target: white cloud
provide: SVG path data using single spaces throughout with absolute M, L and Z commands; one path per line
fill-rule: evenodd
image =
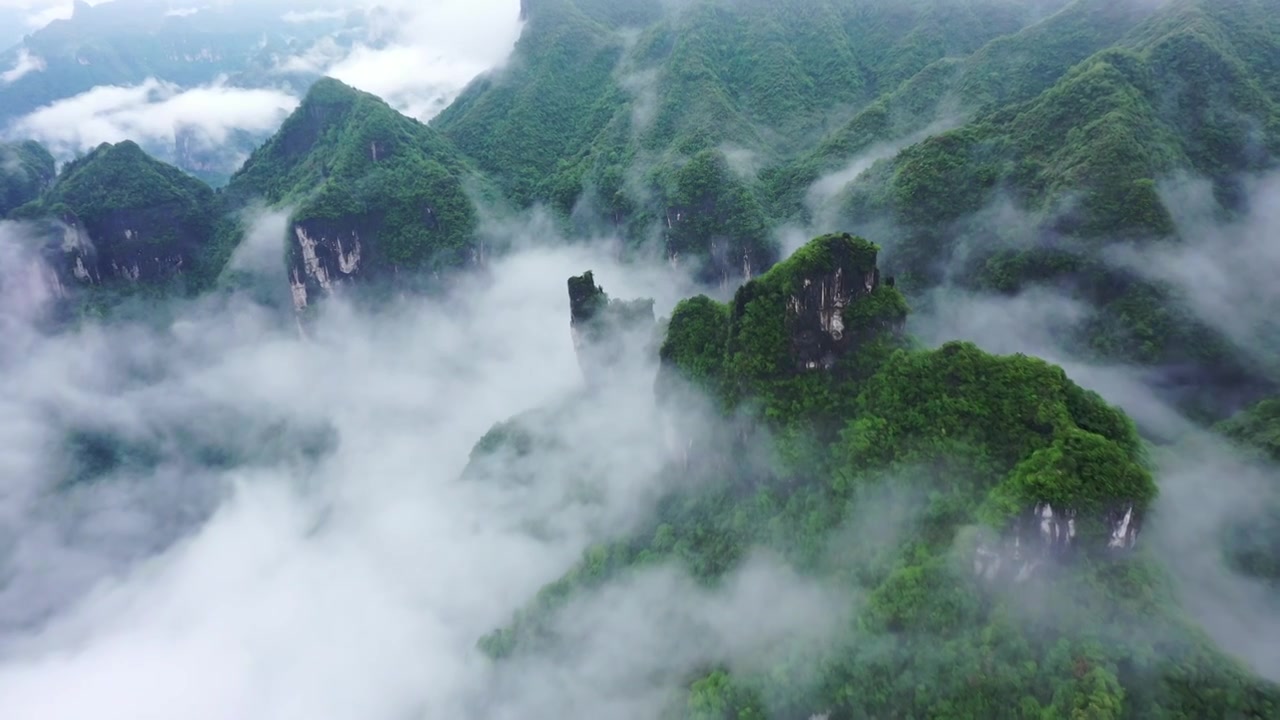
M 222 79 L 209 85 L 185 90 L 152 78 L 141 84 L 132 87 L 102 86 L 39 109 L 13 123 L 9 131 L 11 135 L 39 139 L 61 153 L 88 149 L 103 143 L 130 139 L 141 142 L 173 142 L 175 130 L 182 128 L 200 128 L 200 137 L 209 143 L 220 144 L 236 129 L 269 134 L 299 102 L 297 98 L 285 92 L 271 89 L 246 89 L 230 87 Z
M 582 379 L 569 330 L 565 277 L 590 269 L 614 297 L 653 296 L 659 312 L 669 312 L 679 293 L 665 267 L 621 267 L 607 248 L 524 249 L 435 299 L 401 299 L 368 311 L 329 301 L 302 338 L 293 322 L 239 297 L 207 299 L 154 326 L 89 326 L 63 336 L 43 337 L 15 314 L 14 292 L 37 303 L 29 261 L 0 264 L 0 297 L 6 340 L 0 349 L 0 563 L 0 689 L 6 720 L 69 720 L 109 715 L 133 718 L 372 720 L 418 717 L 476 718 L 653 717 L 653 706 L 694 663 L 769 648 L 782 638 L 824 636 L 849 606 L 772 561 L 759 558 L 715 592 L 700 589 L 679 571 L 660 567 L 583 597 L 561 625 L 579 652 L 495 667 L 479 654 L 475 642 L 570 566 L 588 543 L 625 532 L 651 507 L 666 446 L 653 397 L 653 364 L 602 398 L 589 396 L 543 426 L 572 457 L 589 457 L 598 475 L 576 477 L 559 458 L 524 457 L 517 466 L 528 483 L 511 482 L 492 465 L 484 478 L 458 480 L 471 446 L 492 424 L 524 410 L 581 398 Z M 63 442 L 68 427 L 101 429 L 123 446 L 145 446 L 93 483 L 67 484 Z M 256 225 L 260 242 L 236 260 L 241 270 L 280 268 L 281 217 L 271 215 Z M 258 459 L 237 468 L 210 466 L 199 446 L 227 444 Z M 318 458 L 291 451 L 290 429 L 321 428 Z M 0 225 L 0 250 L 13 238 L 13 225 Z
M 306 70 L 326 74 L 385 99 L 405 113 L 424 120 L 436 115 L 477 75 L 501 65 L 509 55 L 520 32 L 519 0 L 439 0 L 427 4 L 405 0 L 393 0 L 379 4 L 381 11 L 370 13 L 365 38 L 349 49 L 340 47 L 331 40 L 324 40 L 298 56 L 281 60 L 281 70 Z
M 0 85 L 5 85 L 13 83 L 32 72 L 43 71 L 46 66 L 44 60 L 37 56 L 33 55 L 25 48 L 21 48 L 18 52 L 18 56 L 14 67 L 0 74 Z
M 73 10 L 73 0 L 0 0 L 0 9 L 13 9 L 23 13 L 28 30 L 36 30 L 45 26 L 55 20 L 71 18 Z M 100 5 L 114 0 L 85 0 L 89 6 Z
M 1280 349 L 1280 301 L 1271 284 L 1280 268 L 1280 243 L 1276 243 L 1280 226 L 1280 174 L 1273 173 L 1240 181 L 1247 202 L 1241 213 L 1227 221 L 1220 216 L 1211 185 L 1207 180 L 1182 178 L 1161 184 L 1163 204 L 1172 210 L 1180 239 L 1175 242 L 1143 246 L 1123 246 L 1111 249 L 1107 255 L 1112 262 L 1152 281 L 1173 286 L 1199 318 L 1220 331 L 1270 372 L 1277 372 L 1276 354 Z
M 293 10 L 283 14 L 282 19 L 286 22 L 299 24 L 323 21 L 327 20 L 340 19 L 346 15 L 347 11 L 339 9 L 315 9 L 299 11 Z
M 355 10 L 365 9 L 367 21 L 355 43 L 326 36 L 294 56 L 280 58 L 276 67 L 282 71 L 326 74 L 381 97 L 401 111 L 424 120 L 436 115 L 477 75 L 504 63 L 519 35 L 519 0 L 439 0 L 428 3 L 401 0 L 372 4 L 349 2 L 338 5 L 317 0 L 290 2 L 275 0 L 285 20 L 300 22 L 331 19 Z M 221 80 L 206 87 L 180 88 L 153 79 L 133 87 L 99 86 L 78 96 L 62 99 L 19 120 L 8 130 L 11 135 L 35 136 L 63 149 L 77 150 L 127 138 L 141 142 L 171 139 L 174 125 L 196 125 L 207 130 L 210 144 L 222 142 L 231 129 L 271 132 L 298 101 L 288 94 L 268 89 L 246 90 L 231 88 Z M 39 59 L 23 52 L 17 66 L 0 75 L 0 82 L 10 82 L 41 67 Z M 21 1 L 15 6 L 33 13 L 69 11 L 70 4 Z M 15 0 L 0 0 L 12 6 Z

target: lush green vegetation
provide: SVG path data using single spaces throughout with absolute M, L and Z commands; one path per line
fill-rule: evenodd
M 1235 360 L 1219 332 L 1194 319 L 1177 293 L 1108 266 L 1097 250 L 1116 241 L 1163 239 L 1177 232 L 1159 183 L 1185 172 L 1208 177 L 1227 212 L 1240 203 L 1239 174 L 1271 168 L 1280 140 L 1280 40 L 1276 0 L 1136 2 L 1098 0 L 881 3 L 868 0 L 772 2 L 700 0 L 663 13 L 655 2 L 622 5 L 601 0 L 544 0 L 531 6 L 529 24 L 508 68 L 477 83 L 434 124 L 489 173 L 518 205 L 544 202 L 579 224 L 601 223 L 641 244 L 658 237 L 665 253 L 700 265 L 707 281 L 757 274 L 778 258 L 773 233 L 780 223 L 834 222 L 877 235 L 890 251 L 885 261 L 909 293 L 947 281 L 1007 294 L 1041 282 L 1068 289 L 1101 310 L 1074 340 L 1076 350 L 1096 357 L 1156 364 L 1231 365 Z M 819 179 L 885 157 L 839 194 L 827 212 L 815 212 L 809 191 Z
M 1280 692 L 1220 655 L 1180 614 L 1159 566 L 1141 551 L 1110 551 L 1110 510 L 1132 506 L 1139 514 L 1157 495 L 1143 446 L 1129 418 L 1046 362 L 1023 356 L 994 357 L 965 342 L 930 350 L 911 349 L 898 331 L 906 307 L 891 285 L 856 294 L 844 310 L 845 331 L 858 339 L 830 369 L 807 370 L 795 363 L 802 315 L 786 299 L 848 267 L 874 271 L 876 246 L 856 237 L 832 235 L 816 239 L 763 276 L 746 284 L 728 306 L 701 296 L 684 301 L 674 309 L 661 350 L 660 396 L 678 419 L 689 392 L 663 392 L 683 384 L 711 394 L 720 421 L 699 433 L 687 460 L 667 469 L 675 488 L 639 532 L 590 549 L 567 575 L 543 589 L 510 623 L 480 641 L 492 658 L 555 650 L 564 610 L 575 596 L 659 564 L 674 563 L 714 587 L 756 547 L 769 547 L 809 576 L 845 589 L 855 620 L 830 646 L 781 648 L 760 658 L 731 658 L 734 669 L 721 665 L 689 677 L 687 700 L 674 703 L 669 716 L 694 718 L 923 717 L 974 718 L 1265 717 L 1280 710 Z M 1031 553 L 1039 535 L 1039 515 L 1026 527 L 1031 510 L 1043 503 L 1075 514 L 1075 551 L 1024 583 L 985 579 L 973 571 L 974 552 L 1015 534 Z M 519 467 L 538 467 L 548 449 L 530 434 L 532 425 L 515 421 L 497 426 L 472 453 L 476 468 L 493 456 Z
M 149 157 L 136 143 L 126 141 L 113 145 L 105 143 L 89 153 L 65 164 L 53 185 L 37 199 L 10 212 L 12 219 L 37 221 L 54 220 L 64 222 L 87 236 L 89 242 L 67 250 L 65 285 L 85 287 L 87 307 L 104 307 L 115 303 L 114 298 L 139 292 L 162 295 L 177 291 L 193 292 L 210 287 L 220 268 L 204 263 L 218 213 L 215 192 L 202 182 L 169 165 Z M 84 277 L 74 277 L 70 269 L 78 256 Z M 62 245 L 62 232 L 54 228 L 50 237 L 56 246 Z
M 1071 283 L 1103 311 L 1081 344 L 1099 356 L 1147 362 L 1231 363 L 1217 332 L 1192 320 L 1169 290 L 1107 268 L 1096 252 L 1109 242 L 1168 237 L 1177 232 L 1156 183 L 1184 172 L 1212 178 L 1220 202 L 1230 211 L 1239 201 L 1234 179 L 1240 174 L 1269 168 L 1280 141 L 1280 98 L 1275 87 L 1280 30 L 1275 19 L 1280 4 L 1259 1 L 1230 3 L 1174 2 L 1142 17 L 1116 18 L 1090 3 L 1078 3 L 1054 20 L 1060 25 L 1071 17 L 1109 25 L 1059 37 L 1075 38 L 1070 52 L 1060 53 L 1075 64 L 1058 66 L 1052 84 L 1039 82 L 1054 73 L 1012 73 L 1008 92 L 995 92 L 997 78 L 988 75 L 985 87 L 971 75 L 958 81 L 957 92 L 981 108 L 971 123 L 912 145 L 875 166 L 852 186 L 843 211 L 849 220 L 888 219 L 893 226 L 894 267 L 915 287 L 941 282 L 943 274 L 973 286 L 1009 292 L 1036 282 Z M 1019 210 L 1021 218 L 986 210 L 1001 203 Z M 1000 40 L 966 62 L 974 63 L 1006 44 Z M 1049 43 L 1044 56 L 1053 58 L 1059 44 Z M 957 272 L 956 259 L 963 255 L 966 267 Z M 1097 50 L 1085 58 L 1074 57 L 1087 48 Z
M 1218 430 L 1227 437 L 1245 447 L 1258 451 L 1271 461 L 1280 462 L 1280 399 L 1272 398 L 1260 402 L 1218 425 Z
M 432 277 L 476 257 L 477 197 L 548 206 L 576 229 L 618 231 L 638 247 L 650 241 L 712 285 L 748 278 L 727 303 L 700 294 L 676 305 L 655 348 L 634 340 L 652 327 L 652 302 L 611 300 L 589 272 L 567 283 L 581 360 L 593 382 L 609 383 L 597 369 L 652 349 L 660 361 L 655 394 L 688 447 L 657 485 L 673 489 L 637 529 L 586 550 L 580 562 L 479 644 L 496 661 L 555 649 L 575 598 L 658 565 L 674 565 L 714 588 L 763 547 L 812 580 L 843 591 L 852 620 L 822 648 L 799 644 L 691 672 L 671 717 L 889 718 L 1259 718 L 1280 716 L 1280 692 L 1221 654 L 1181 612 L 1161 565 L 1144 550 L 1108 547 L 1119 516 L 1143 518 L 1158 494 L 1145 448 L 1129 418 L 1051 364 L 1025 355 L 994 356 L 967 342 L 921 350 L 903 331 L 912 292 L 946 283 L 1003 294 L 1043 283 L 1066 289 L 1100 309 L 1075 346 L 1096 357 L 1234 369 L 1230 345 L 1189 311 L 1176 292 L 1107 265 L 1107 246 L 1184 241 L 1160 184 L 1185 172 L 1208 178 L 1224 215 L 1241 210 L 1240 175 L 1273 169 L 1280 146 L 1280 0 L 901 0 L 690 0 L 674 10 L 663 0 L 530 0 L 528 24 L 510 63 L 478 81 L 429 127 L 398 114 L 376 97 L 325 79 L 219 193 L 125 143 L 102 146 L 53 175 L 53 158 L 35 143 L 0 146 L 0 212 L 22 220 L 64 220 L 84 228 L 97 248 L 92 313 L 126 298 L 213 287 L 244 234 L 245 211 L 257 200 L 291 211 L 291 229 L 325 241 L 358 237 L 362 278 Z M 468 480 L 538 482 L 537 467 L 562 467 L 589 496 L 595 467 L 566 443 L 549 429 L 596 398 L 585 394 L 497 425 L 474 447 Z M 186 428 L 160 441 L 83 428 L 67 436 L 67 476 L 76 482 L 163 462 L 167 446 L 202 442 Z M 1228 561 L 1255 578 L 1280 579 L 1280 496 L 1265 496 L 1224 540 Z M 1260 468 L 1280 460 L 1280 404 L 1271 399 L 1218 426 L 1225 437 L 1256 452 Z M 822 235 L 783 260 L 773 235 L 783 221 L 805 226 L 833 220 L 881 239 L 884 248 L 851 234 Z M 333 441 L 325 432 L 295 432 L 268 422 L 259 428 L 273 449 L 315 458 Z M 214 441 L 190 451 L 210 467 L 252 461 L 253 449 Z M 1036 513 L 1045 506 L 1072 523 L 1069 548 L 1048 547 Z M 1028 579 L 973 571 L 981 550 Z M 92 67 L 126 78 L 108 46 Z M 812 188 L 834 173 L 831 202 L 818 208 Z M 26 84 L 58 80 L 58 58 Z M 300 246 L 281 237 L 296 270 Z
M 292 209 L 292 226 L 308 228 L 313 236 L 353 232 L 362 243 L 362 272 L 373 275 L 401 270 L 437 270 L 470 260 L 478 218 L 468 192 L 484 188 L 446 138 L 418 122 L 398 113 L 379 98 L 326 78 L 314 84 L 300 107 L 288 118 L 275 136 L 251 155 L 223 193 L 232 210 L 256 199 Z M 218 251 L 229 255 L 242 229 L 235 226 L 223 229 Z
M 620 3 L 597 0 L 541 0 L 531 6 L 528 25 L 508 69 L 473 86 L 434 123 L 497 180 L 517 204 L 545 203 L 576 219 L 620 229 L 638 243 L 661 227 L 667 252 L 710 263 L 707 278 L 743 276 L 743 254 L 750 275 L 777 259 L 768 242 L 772 199 L 756 177 L 756 167 L 779 162 L 812 148 L 842 111 L 860 108 L 948 55 L 972 53 L 993 38 L 1017 30 L 1062 2 L 1023 3 L 1006 0 L 923 0 L 890 4 L 869 0 L 790 0 L 783 2 L 708 0 L 688 4 L 679 12 L 661 12 L 661 2 Z
M 1272 398 L 1262 401 L 1217 425 L 1216 429 L 1252 457 L 1255 464 L 1254 471 L 1263 481 L 1260 487 L 1253 488 L 1253 496 L 1227 529 L 1224 544 L 1228 558 L 1236 569 L 1247 575 L 1265 579 L 1280 587 L 1280 399 Z

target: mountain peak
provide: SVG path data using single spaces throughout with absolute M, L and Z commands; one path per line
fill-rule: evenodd
M 324 76 L 314 82 L 308 90 L 303 100 L 303 104 L 314 103 L 331 103 L 337 101 L 352 101 L 362 96 L 376 99 L 376 96 L 371 95 L 330 76 Z
M 317 295 L 327 295 L 357 278 L 402 277 L 400 270 L 454 266 L 480 260 L 471 246 L 476 222 L 475 212 L 463 186 L 464 179 L 473 178 L 473 171 L 447 140 L 425 125 L 396 111 L 383 100 L 330 77 L 315 82 L 302 102 L 270 140 L 252 154 L 227 187 L 227 196 L 233 205 L 261 198 L 271 204 L 289 203 L 295 207 L 290 230 L 292 240 L 290 278 L 295 304 L 301 310 Z
M 104 143 L 85 155 L 67 163 L 43 197 L 14 213 L 27 220 L 46 221 L 50 232 L 47 255 L 63 287 L 116 286 L 126 288 L 151 283 L 168 283 L 201 271 L 203 255 L 212 238 L 215 198 L 212 189 L 201 181 L 147 154 L 135 141 L 124 141 L 114 144 Z

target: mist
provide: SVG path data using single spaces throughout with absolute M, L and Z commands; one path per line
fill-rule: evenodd
M 668 456 L 654 406 L 651 363 L 641 363 L 600 399 L 586 392 L 569 331 L 565 278 L 589 268 L 613 297 L 653 296 L 661 314 L 684 293 L 665 266 L 620 268 L 608 246 L 521 247 L 480 273 L 461 277 L 441 298 L 404 297 L 374 312 L 331 298 L 303 335 L 294 320 L 239 294 L 189 301 L 170 319 L 85 325 L 53 337 L 35 328 L 41 306 L 56 296 L 16 224 L 0 224 L 4 329 L 16 341 L 0 350 L 0 472 L 7 478 L 0 510 L 0 691 L 7 718 L 85 718 L 108 712 L 133 718 L 635 717 L 653 714 L 695 665 L 768 649 L 778 637 L 823 633 L 842 606 L 830 593 L 766 557 L 747 564 L 718 590 L 696 590 L 682 569 L 657 566 L 583 597 L 565 619 L 571 651 L 495 667 L 475 648 L 478 638 L 504 624 L 542 585 L 561 576 L 590 544 L 627 533 L 662 492 L 660 466 Z M 530 409 L 572 406 L 541 431 L 557 438 L 562 452 L 460 479 L 473 445 L 494 424 Z M 248 244 L 233 262 L 244 273 L 279 256 L 261 251 L 265 241 Z M 250 237 L 273 237 L 283 216 L 270 212 L 256 221 Z M 592 457 L 590 477 L 565 474 L 565 458 Z
M 195 31 L 232 32 L 238 19 L 274 36 L 297 36 L 293 48 L 265 59 L 244 57 L 242 64 L 204 82 L 175 83 L 153 75 L 133 84 L 104 84 L 60 98 L 12 120 L 2 130 L 5 137 L 43 141 L 61 158 L 88 151 L 101 143 L 135 140 L 163 159 L 174 161 L 179 141 L 194 145 L 181 150 L 234 157 L 219 157 L 219 169 L 229 175 L 255 143 L 228 139 L 241 132 L 258 142 L 269 136 L 298 104 L 305 82 L 327 75 L 382 98 L 398 110 L 425 122 L 441 111 L 477 76 L 502 66 L 520 34 L 519 0 L 436 0 L 426 3 L 403 0 L 271 0 L 267 3 L 233 0 L 210 7 L 199 2 L 167 11 L 164 18 L 179 17 Z M 0 88 L 45 70 L 46 60 L 35 50 L 19 46 L 13 66 L 0 68 Z M 33 29 L 70 15 L 71 3 L 25 3 L 16 10 L 30 13 Z M 157 23 L 156 6 L 149 3 L 132 10 L 128 0 L 113 0 L 146 21 Z M 167 26 L 154 25 L 158 42 Z M 360 20 L 347 23 L 354 12 Z
M 1139 540 L 1170 570 L 1183 605 L 1219 646 L 1271 680 L 1280 680 L 1280 625 L 1277 621 L 1273 584 L 1243 574 L 1229 563 L 1224 539 L 1231 530 L 1255 521 L 1258 509 L 1275 501 L 1280 469 L 1247 456 L 1183 411 L 1163 384 L 1160 369 L 1086 357 L 1074 340 L 1098 310 L 1062 286 L 1031 286 L 1013 295 L 977 292 L 948 285 L 909 298 L 914 310 L 908 330 L 927 347 L 958 339 L 971 341 L 988 351 L 1002 354 L 1025 353 L 1061 366 L 1072 380 L 1097 392 L 1131 416 L 1152 443 L 1155 476 L 1160 492 Z M 1209 182 L 1187 177 L 1171 178 L 1160 184 L 1163 202 L 1173 210 L 1177 237 L 1157 243 L 1113 243 L 1102 257 L 1110 266 L 1161 284 L 1196 319 L 1220 331 L 1264 378 L 1275 378 L 1277 297 L 1266 279 L 1280 270 L 1280 259 L 1274 251 L 1275 214 L 1280 204 L 1280 176 L 1271 174 L 1242 179 L 1242 202 L 1231 212 L 1218 205 Z M 1014 227 L 1032 227 L 1035 223 L 999 198 L 982 211 Z
M 7 132 L 12 137 L 34 138 L 43 142 L 57 155 L 66 156 L 89 150 L 101 144 L 128 140 L 172 150 L 179 130 L 196 130 L 194 141 L 202 151 L 213 151 L 226 144 L 234 131 L 244 131 L 259 136 L 273 133 L 299 102 L 298 98 L 284 90 L 235 88 L 228 85 L 226 77 L 204 86 L 187 89 L 152 78 L 134 87 L 100 86 L 81 94 L 57 101 L 14 121 Z

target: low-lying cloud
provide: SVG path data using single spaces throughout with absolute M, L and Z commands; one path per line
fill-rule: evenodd
M 1110 261 L 1148 280 L 1176 288 L 1179 296 L 1201 319 L 1223 332 L 1242 351 L 1249 354 L 1252 360 L 1274 372 L 1280 372 L 1280 295 L 1273 286 L 1280 263 L 1280 172 L 1243 180 L 1242 187 L 1246 204 L 1235 216 L 1224 218 L 1208 180 L 1182 179 L 1165 183 L 1161 194 L 1178 227 L 1179 242 L 1171 244 L 1119 247 L 1110 252 Z
M 520 32 L 519 0 L 440 0 L 428 3 L 393 0 L 386 2 L 273 1 L 285 26 L 329 22 L 359 11 L 362 23 L 325 37 L 291 55 L 276 58 L 274 69 L 282 74 L 235 80 L 225 76 L 200 86 L 181 86 L 153 77 L 133 86 L 101 85 L 74 96 L 62 98 L 11 122 L 4 131 L 7 136 L 42 140 L 62 156 L 84 151 L 101 143 L 132 139 L 172 161 L 181 159 L 162 150 L 173 147 L 176 132 L 184 131 L 200 152 L 218 154 L 233 133 L 247 133 L 258 141 L 275 130 L 300 99 L 286 84 L 302 77 L 328 75 L 381 97 L 401 111 L 425 121 L 444 109 L 475 76 L 501 65 L 509 55 Z M 44 60 L 24 48 L 19 51 L 14 66 L 0 71 L 0 85 L 6 85 L 44 68 Z M 193 29 L 200 30 L 202 13 L 197 6 L 176 8 Z M 33 13 L 63 9 L 63 5 L 20 3 L 18 8 Z M 238 141 L 233 157 L 216 170 L 230 172 L 244 149 Z M 221 14 L 238 12 L 236 2 L 218 6 Z M 255 5 L 251 11 L 260 14 L 264 8 Z
M 473 78 L 504 63 L 514 47 L 521 28 L 519 0 L 438 0 L 429 4 L 407 0 L 390 0 L 374 4 L 352 3 L 352 9 L 365 9 L 365 24 L 357 40 L 349 46 L 326 37 L 298 55 L 281 59 L 278 68 L 283 71 L 327 75 L 379 96 L 403 112 L 424 121 L 441 112 Z M 323 15 L 294 11 L 285 17 L 294 22 L 328 17 L 326 10 Z
M 1272 680 L 1280 680 L 1280 625 L 1275 622 L 1274 586 L 1240 573 L 1227 562 L 1224 537 L 1260 506 L 1280 501 L 1275 492 L 1278 469 L 1248 460 L 1179 409 L 1177 395 L 1168 393 L 1159 369 L 1086 358 L 1077 343 L 1082 329 L 1099 310 L 1061 286 L 1032 286 L 1014 295 L 975 292 L 948 285 L 911 298 L 915 310 L 908 329 L 930 347 L 952 340 L 970 340 L 992 353 L 1027 353 L 1060 365 L 1072 379 L 1124 409 L 1157 444 L 1154 454 L 1160 495 L 1144 525 L 1142 544 L 1165 561 L 1186 607 L 1223 649 Z M 1208 183 L 1183 178 L 1163 184 L 1164 203 L 1174 212 L 1178 235 L 1176 240 L 1110 246 L 1102 256 L 1109 264 L 1169 289 L 1173 302 L 1184 303 L 1191 316 L 1225 334 L 1260 373 L 1275 372 L 1279 307 L 1269 279 L 1280 272 L 1280 259 L 1274 243 L 1280 197 L 1280 176 L 1269 175 L 1246 180 L 1243 205 L 1231 214 L 1219 206 Z M 1010 213 L 1002 198 L 981 212 Z M 1005 218 L 1013 226 L 1034 227 L 1034 223 Z
M 128 139 L 144 144 L 166 144 L 171 148 L 179 131 L 199 130 L 194 136 L 211 148 L 221 145 L 237 130 L 260 134 L 273 132 L 299 102 L 299 98 L 280 90 L 231 87 L 223 77 L 208 85 L 187 89 L 152 78 L 136 86 L 99 86 L 81 94 L 52 103 L 15 121 L 9 129 L 8 135 L 41 140 L 59 154 L 72 154 L 90 149 L 104 142 L 113 143 Z
M 650 296 L 665 313 L 682 293 L 663 268 L 621 268 L 607 247 L 524 248 L 457 282 L 441 298 L 399 298 L 371 312 L 332 298 L 302 334 L 293 318 L 235 293 L 189 302 L 167 321 L 93 324 L 52 337 L 35 330 L 26 310 L 48 299 L 19 225 L 0 225 L 0 311 L 7 339 L 0 357 L 0 562 L 0 692 L 8 719 L 94 718 L 105 709 L 131 718 L 323 718 L 649 716 L 693 665 L 767 648 L 779 638 L 818 632 L 841 618 L 839 599 L 768 558 L 748 564 L 718 591 L 698 590 L 682 571 L 659 567 L 580 599 L 563 626 L 573 652 L 503 669 L 481 656 L 475 643 L 574 563 L 587 545 L 622 533 L 650 510 L 665 440 L 654 418 L 653 367 L 603 400 L 586 397 L 571 337 L 565 279 L 588 268 L 614 297 Z M 472 446 L 494 423 L 533 408 L 556 407 L 578 397 L 571 421 L 539 428 L 595 464 L 588 488 L 555 464 L 525 456 L 516 471 L 533 482 L 505 482 L 501 470 L 460 480 Z M 238 271 L 278 268 L 281 216 L 270 213 L 252 224 L 257 242 L 236 258 Z M 662 669 L 661 680 L 636 670 Z
M 43 59 L 30 53 L 25 47 L 19 50 L 13 67 L 0 73 L 0 85 L 10 84 L 33 72 L 39 72 L 44 70 L 46 65 Z

